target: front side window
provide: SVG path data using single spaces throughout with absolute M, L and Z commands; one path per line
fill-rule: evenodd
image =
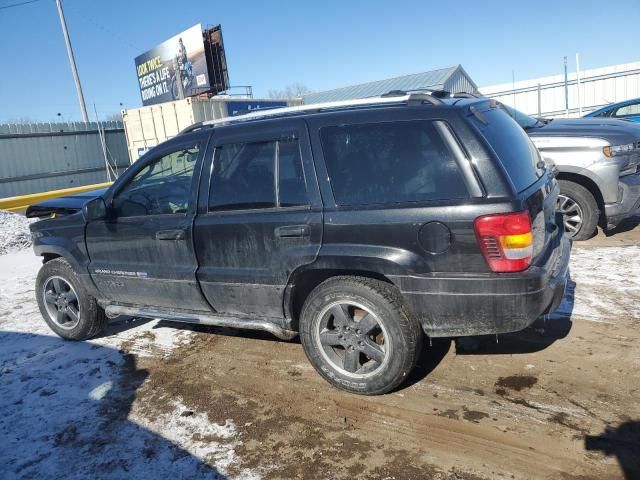
M 468 196 L 465 184 L 452 153 L 431 121 L 401 121 L 393 122 L 326 127 L 321 130 L 322 147 L 336 202 L 341 205 L 358 205 L 415 202 L 464 198 Z
M 618 108 L 615 114 L 616 117 L 622 117 L 640 115 L 640 102 L 635 104 L 628 105 Z
M 306 185 L 297 139 L 290 140 L 227 144 L 216 147 L 209 196 L 209 211 L 254 209 L 308 205 Z
M 114 199 L 114 206 L 119 217 L 166 214 L 183 214 L 187 212 L 191 197 L 192 179 L 199 152 L 199 145 L 184 146 L 153 161 L 134 176 L 124 188 L 117 193 Z

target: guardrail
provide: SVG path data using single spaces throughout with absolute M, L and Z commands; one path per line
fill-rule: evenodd
M 56 190 L 51 191 L 4 198 L 0 199 L 0 210 L 5 210 L 15 212 L 24 212 L 30 205 L 54 198 L 80 193 L 107 187 L 111 185 L 111 181 L 105 183 L 95 184 Z

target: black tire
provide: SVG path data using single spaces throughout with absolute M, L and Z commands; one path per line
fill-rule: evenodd
M 362 277 L 342 276 L 328 279 L 313 290 L 304 303 L 300 319 L 300 338 L 308 359 L 320 375 L 337 388 L 357 394 L 373 395 L 384 394 L 396 388 L 412 371 L 421 352 L 423 339 L 423 333 L 418 322 L 405 308 L 401 296 L 395 287 L 384 282 Z M 331 313 L 334 308 L 340 308 L 339 312 L 347 312 L 345 318 L 352 327 L 351 331 L 345 326 L 332 325 L 334 329 L 322 328 L 323 322 L 336 322 L 337 316 Z M 356 369 L 350 372 L 347 366 L 347 355 L 357 355 Z M 377 356 L 382 350 L 384 358 L 378 361 L 368 355 L 368 348 L 372 345 Z M 323 345 L 322 339 L 327 335 L 344 344 Z M 378 325 L 370 330 L 364 327 L 374 322 Z M 335 365 L 342 360 L 344 369 Z M 367 322 L 359 323 L 367 317 Z M 363 325 L 362 332 L 358 326 Z
M 574 202 L 578 207 L 581 214 L 582 223 L 577 230 L 575 224 L 567 225 L 568 217 L 563 214 L 565 218 L 565 230 L 571 236 L 573 240 L 579 241 L 591 238 L 596 232 L 599 216 L 599 209 L 595 198 L 586 188 L 579 184 L 566 180 L 559 180 L 560 192 L 559 207 L 565 197 Z
M 108 321 L 104 311 L 97 303 L 95 299 L 87 293 L 70 264 L 64 258 L 58 257 L 44 264 L 39 271 L 36 282 L 36 297 L 42 316 L 51 329 L 62 338 L 73 340 L 84 340 L 92 338 L 104 330 L 107 325 Z M 70 327 L 64 328 L 51 317 L 50 310 L 55 309 L 53 305 L 45 300 L 45 285 L 49 285 L 53 278 L 61 279 L 68 284 L 77 298 L 73 303 L 78 318 L 76 322 L 72 322 Z

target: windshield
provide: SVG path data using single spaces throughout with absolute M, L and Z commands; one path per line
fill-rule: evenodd
M 501 109 L 502 109 L 507 113 L 524 129 L 534 128 L 543 124 L 537 119 L 527 115 L 519 111 L 514 108 L 501 103 L 499 103 Z

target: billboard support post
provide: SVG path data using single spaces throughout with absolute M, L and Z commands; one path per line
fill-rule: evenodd
M 81 111 L 82 117 L 85 123 L 89 122 L 86 106 L 78 73 L 74 55 L 70 40 L 62 7 L 61 0 L 56 0 L 56 3 L 64 37 L 69 60 L 71 67 Z

